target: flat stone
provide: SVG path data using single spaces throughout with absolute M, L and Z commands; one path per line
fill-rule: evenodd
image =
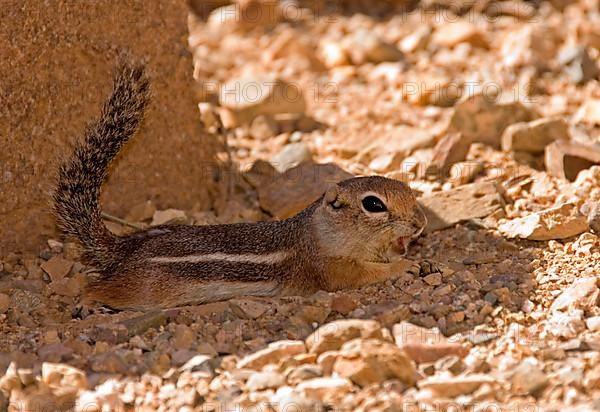
M 356 156 L 356 160 L 362 163 L 369 164 L 372 160 L 385 155 L 392 155 L 396 159 L 400 161 L 417 149 L 432 147 L 435 143 L 436 135 L 430 131 L 408 126 L 396 126 L 380 137 L 370 143 L 364 148 L 365 142 L 360 142 L 362 148 Z
M 291 168 L 304 163 L 311 163 L 313 160 L 312 154 L 307 144 L 302 142 L 297 143 L 292 143 L 285 145 L 281 151 L 271 158 L 271 163 L 278 172 L 282 173 Z
M 318 399 L 324 402 L 335 402 L 340 400 L 350 392 L 353 390 L 354 386 L 349 379 L 341 377 L 321 377 L 304 381 L 298 384 L 296 388 L 299 392 L 303 393 L 308 397 Z
M 0 294 L 0 314 L 6 313 L 8 310 L 10 306 L 10 298 L 7 294 L 1 293 Z
M 383 40 L 371 31 L 365 30 L 359 30 L 344 39 L 342 43 L 345 50 L 352 64 L 359 65 L 370 62 L 371 63 L 394 62 L 403 59 L 403 53 L 394 45 Z
M 557 61 L 563 68 L 564 73 L 576 84 L 583 84 L 593 79 L 599 78 L 600 70 L 595 61 L 590 56 L 586 47 L 582 46 L 567 46 L 561 49 L 557 57 Z
M 142 315 L 122 321 L 120 324 L 126 328 L 128 338 L 137 335 L 141 335 L 151 328 L 157 329 L 157 330 L 167 322 L 167 315 L 162 311 L 152 311 Z
M 553 176 L 571 181 L 576 179 L 579 172 L 592 166 L 600 164 L 600 147 L 576 142 L 562 141 L 556 141 L 547 146 L 545 150 L 545 163 L 548 173 Z
M 279 125 L 271 115 L 257 115 L 251 122 L 249 132 L 250 136 L 256 139 L 261 140 L 265 140 L 271 138 L 275 136 L 279 133 Z
M 320 354 L 327 351 L 332 351 L 340 349 L 344 343 L 356 338 L 371 338 L 384 340 L 384 336 L 382 328 L 380 323 L 372 320 L 346 319 L 341 319 L 321 326 L 316 331 L 306 338 L 306 346 L 310 353 Z
M 156 210 L 154 203 L 150 200 L 148 200 L 138 204 L 131 208 L 126 216 L 125 220 L 132 222 L 143 222 L 152 219 Z
M 567 339 L 573 339 L 579 336 L 579 334 L 586 329 L 582 311 L 578 310 L 575 310 L 568 313 L 559 312 L 559 311 L 553 313 L 551 317 L 546 321 L 545 328 L 545 332 L 550 335 L 555 337 Z
M 594 332 L 600 331 L 600 316 L 594 316 L 587 318 L 585 321 L 587 329 Z
M 447 356 L 457 356 L 461 358 L 465 357 L 468 353 L 468 349 L 459 342 L 454 342 L 446 338 L 437 328 L 429 329 L 423 328 L 407 322 L 403 322 L 395 325 L 392 330 L 395 339 L 396 345 L 405 351 L 411 359 L 418 363 L 427 363 L 434 362 Z
M 481 182 L 461 186 L 452 190 L 437 192 L 419 198 L 418 200 L 424 211 L 428 219 L 428 224 L 425 231 L 430 232 L 450 227 L 460 222 L 471 219 L 486 217 L 502 209 L 504 205 L 504 200 L 499 188 L 494 182 Z
M 259 200 L 261 207 L 272 215 L 280 219 L 291 217 L 304 209 L 324 194 L 330 184 L 336 183 L 354 176 L 332 163 L 322 164 L 313 164 L 305 163 L 290 169 L 275 178 L 273 182 L 263 187 L 257 187 Z
M 269 308 L 270 306 L 261 302 L 246 298 L 242 298 L 238 299 L 233 299 L 229 301 L 230 308 L 236 316 L 246 319 L 256 319 L 263 315 Z
M 280 174 L 271 163 L 263 160 L 256 160 L 251 166 L 243 175 L 244 179 L 255 189 L 266 186 L 274 182 L 274 181 Z
M 574 119 L 576 122 L 580 122 L 587 123 L 593 125 L 600 125 L 600 98 L 587 98 L 575 114 Z
M 341 313 L 339 314 L 345 315 L 353 311 L 358 306 L 358 302 L 353 298 L 346 294 L 342 293 L 334 296 L 332 300 L 331 309 L 336 312 Z
M 188 219 L 186 214 L 184 211 L 175 209 L 168 209 L 164 210 L 158 210 L 154 213 L 151 224 L 153 226 L 168 224 L 182 224 L 186 223 Z
M 285 386 L 278 389 L 274 395 L 269 398 L 270 403 L 277 406 L 275 410 L 278 412 L 291 412 L 292 410 L 295 412 L 314 412 L 326 410 L 326 405 L 319 400 L 318 399 L 309 397 L 302 393 L 288 386 Z
M 434 167 L 439 172 L 438 179 L 445 178 L 449 173 L 450 166 L 458 162 L 465 160 L 472 142 L 460 133 L 452 133 L 444 136 L 436 145 L 433 151 L 430 167 Z M 427 173 L 428 177 L 432 173 L 428 169 Z
M 68 275 L 70 271 L 74 264 L 74 262 L 63 258 L 59 256 L 55 256 L 47 261 L 43 262 L 40 266 L 44 272 L 46 272 L 52 281 L 57 281 L 61 280 Z
M 552 304 L 550 308 L 550 312 L 563 311 L 568 311 L 571 309 L 589 310 L 595 307 L 597 307 L 600 295 L 600 290 L 597 285 L 598 281 L 596 277 L 588 277 L 584 278 L 580 278 L 575 280 L 572 285 L 559 295 L 557 299 Z
M 469 141 L 484 143 L 497 148 L 501 147 L 501 138 L 502 134 L 507 127 L 514 123 L 530 121 L 538 116 L 519 102 L 497 102 L 494 96 L 489 96 L 481 94 L 477 94 L 472 96 L 467 96 L 455 106 L 447 132 L 457 132 L 462 133 L 463 137 Z
M 87 389 L 88 383 L 85 373 L 77 368 L 64 364 L 44 362 L 42 365 L 42 381 L 47 384 L 58 387 L 72 387 L 80 390 Z
M 345 343 L 341 348 L 333 366 L 334 372 L 341 376 L 349 379 L 356 384 L 363 387 L 372 384 L 378 384 L 390 379 L 397 379 L 408 385 L 414 384 L 416 370 L 410 357 L 401 349 L 392 343 L 374 339 L 355 339 Z
M 430 390 L 440 397 L 453 398 L 462 395 L 467 395 L 475 391 L 483 384 L 492 384 L 496 382 L 496 380 L 488 375 L 480 374 L 471 374 L 473 375 L 451 376 L 436 376 L 424 379 L 418 382 L 418 387 L 421 389 L 426 389 Z
M 527 395 L 538 396 L 542 390 L 546 388 L 549 383 L 549 379 L 536 363 L 525 360 L 514 370 L 511 379 L 513 393 L 514 392 L 521 395 Z
M 498 230 L 505 236 L 512 238 L 517 237 L 532 240 L 541 240 L 562 239 L 578 235 L 589 229 L 587 218 L 579 213 L 577 206 L 571 203 L 566 204 L 531 214 L 525 217 L 513 219 L 505 222 L 499 225 Z
M 524 122 L 513 124 L 505 129 L 502 136 L 502 149 L 505 151 L 522 151 L 536 154 L 543 153 L 547 145 L 556 140 L 566 140 L 570 139 L 568 125 L 564 119 L 560 118 L 543 118 L 528 122 Z
M 461 43 L 467 43 L 475 47 L 488 48 L 488 42 L 484 34 L 479 27 L 465 19 L 466 20 L 450 21 L 440 25 L 436 29 L 432 37 L 432 41 L 444 47 L 454 47 Z
M 284 358 L 304 353 L 306 352 L 306 347 L 303 341 L 277 341 L 268 345 L 268 347 L 246 356 L 237 363 L 237 367 L 240 369 L 246 368 L 247 369 L 260 370 L 265 366 L 269 364 L 276 364 Z
M 285 380 L 284 376 L 279 373 L 275 372 L 254 372 L 248 379 L 246 383 L 247 389 L 251 391 L 257 391 L 261 390 L 277 388 L 285 384 Z
M 305 113 L 306 103 L 301 89 L 297 84 L 292 84 L 272 76 L 265 75 L 259 76 L 234 78 L 227 82 L 221 87 L 219 98 L 221 106 L 229 113 L 222 117 L 225 127 L 231 128 L 250 123 L 259 115 L 274 115 L 284 113 Z

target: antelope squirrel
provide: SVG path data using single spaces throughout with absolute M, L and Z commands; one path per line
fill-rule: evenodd
M 59 225 L 67 235 L 77 238 L 83 246 L 86 260 L 97 268 L 100 274 L 98 279 L 90 281 L 86 289 L 86 299 L 120 309 L 144 309 L 200 303 L 228 299 L 240 295 L 271 296 L 281 294 L 307 294 L 321 289 L 329 291 L 357 287 L 391 278 L 407 267 L 400 264 L 410 242 L 422 232 L 427 221 L 412 192 L 404 183 L 378 176 L 351 178 L 330 187 L 323 196 L 294 217 L 281 221 L 200 226 L 182 225 L 161 225 L 123 236 L 115 236 L 103 224 L 99 202 L 99 195 L 110 163 L 138 128 L 149 100 L 149 81 L 141 65 L 125 63 L 117 71 L 112 94 L 105 103 L 99 120 L 88 127 L 84 140 L 77 144 L 71 157 L 59 168 L 57 185 L 53 195 L 55 216 Z

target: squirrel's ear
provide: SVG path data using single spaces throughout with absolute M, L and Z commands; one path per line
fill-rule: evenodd
M 334 185 L 329 186 L 324 196 L 324 201 L 325 203 L 330 205 L 335 209 L 339 209 L 342 205 L 341 201 L 338 199 L 339 191 L 337 184 L 332 184 Z

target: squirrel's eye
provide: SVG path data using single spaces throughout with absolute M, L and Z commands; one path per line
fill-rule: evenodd
M 367 212 L 375 213 L 379 213 L 387 211 L 387 207 L 385 205 L 380 199 L 375 196 L 366 196 L 362 201 L 362 205 Z

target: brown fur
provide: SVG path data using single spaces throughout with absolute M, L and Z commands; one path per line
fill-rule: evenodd
M 280 294 L 306 294 L 320 289 L 329 290 L 357 287 L 384 280 L 403 271 L 406 267 L 392 247 L 398 238 L 413 238 L 421 232 L 427 222 L 410 189 L 401 182 L 375 176 L 349 179 L 334 186 L 322 197 L 296 216 L 283 221 L 207 226 L 159 226 L 121 237 L 113 236 L 102 223 L 98 197 L 109 164 L 122 146 L 134 133 L 141 121 L 149 95 L 148 82 L 141 67 L 124 65 L 116 77 L 114 91 L 105 105 L 100 120 L 91 127 L 71 158 L 59 171 L 59 182 L 54 196 L 56 217 L 67 234 L 77 237 L 84 245 L 88 258 L 101 272 L 100 278 L 90 282 L 87 291 L 88 298 L 116 308 L 131 308 L 144 309 L 220 300 L 242 295 L 269 296 Z M 369 194 L 376 196 L 388 207 L 385 213 L 368 213 L 361 205 L 362 198 Z

